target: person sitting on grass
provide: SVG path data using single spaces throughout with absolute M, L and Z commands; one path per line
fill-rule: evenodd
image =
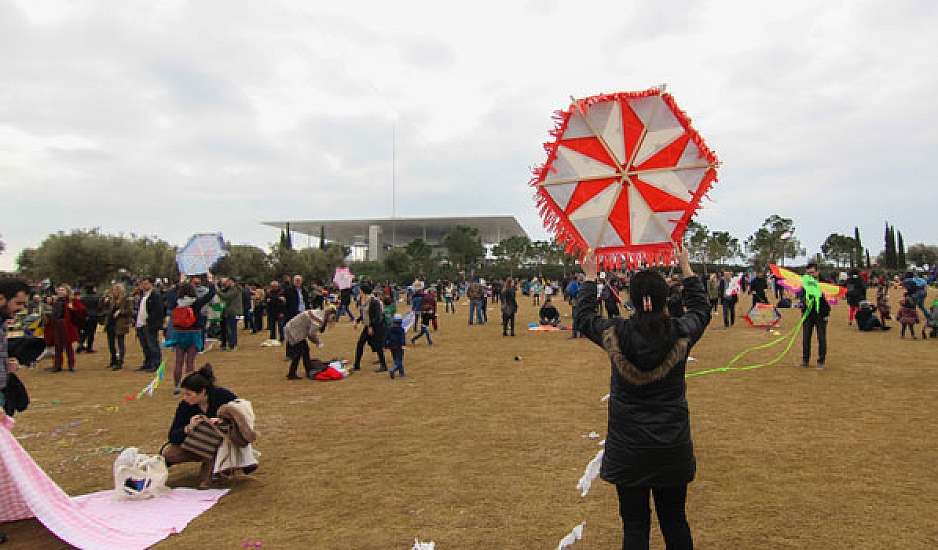
M 938 299 L 935 299 L 931 306 L 930 315 L 927 324 L 927 326 L 931 328 L 931 332 L 928 336 L 931 338 L 938 338 Z
M 583 335 L 602 348 L 611 364 L 612 373 L 609 403 L 608 433 L 600 473 L 602 479 L 616 485 L 624 534 L 623 548 L 648 548 L 650 529 L 649 496 L 653 495 L 660 528 L 668 549 L 691 549 L 693 542 L 685 511 L 688 484 L 695 478 L 696 467 L 686 394 L 685 372 L 689 352 L 702 336 L 710 321 L 711 309 L 704 283 L 693 274 L 686 249 L 677 251 L 683 276 L 685 315 L 678 318 L 669 317 L 667 306 L 669 287 L 664 277 L 654 271 L 640 271 L 631 279 L 630 294 L 636 309 L 631 318 L 604 319 L 597 313 L 596 257 L 588 257 L 581 263 L 587 280 L 581 286 L 574 315 L 575 327 Z
M 314 376 L 308 341 L 313 341 L 320 349 L 324 345 L 319 336 L 327 327 L 329 320 L 335 316 L 334 310 L 329 309 L 326 313 L 318 309 L 304 311 L 291 319 L 286 325 L 284 330 L 287 349 L 286 353 L 291 362 L 287 376 L 288 380 L 302 379 L 297 374 L 299 362 L 303 361 L 304 369 L 308 378 Z
M 879 313 L 880 319 L 884 326 L 886 325 L 886 321 L 892 319 L 891 312 L 891 306 L 889 302 L 888 291 L 888 286 L 884 284 L 877 289 L 877 309 Z
M 858 330 L 866 332 L 876 330 L 889 330 L 891 327 L 884 325 L 876 315 L 873 304 L 868 301 L 864 300 L 858 303 L 858 308 L 855 314 Z
M 405 332 L 402 325 L 403 321 L 401 315 L 395 314 L 392 320 L 392 323 L 387 335 L 385 343 L 385 347 L 390 350 L 394 367 L 389 372 L 390 378 L 393 380 L 397 371 L 402 378 L 406 376 L 403 363 L 404 349 L 406 338 Z
M 169 442 L 160 449 L 168 467 L 187 462 L 200 462 L 199 488 L 206 488 L 210 486 L 214 464 L 214 458 L 205 458 L 182 448 L 187 436 L 199 423 L 208 422 L 216 425 L 221 422 L 218 416 L 218 410 L 221 406 L 238 399 L 237 395 L 225 388 L 215 385 L 216 381 L 211 364 L 206 364 L 195 372 L 188 375 L 182 380 L 182 398 L 177 408 L 168 436 Z
M 560 322 L 560 314 L 557 308 L 554 306 L 550 297 L 545 297 L 544 303 L 539 311 L 539 319 L 540 325 L 547 325 L 557 327 Z

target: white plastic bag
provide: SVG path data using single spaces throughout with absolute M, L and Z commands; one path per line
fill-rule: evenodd
M 124 449 L 114 462 L 113 469 L 115 488 L 115 499 L 140 500 L 162 495 L 170 490 L 165 484 L 168 476 L 168 470 L 163 457 L 158 455 L 147 455 L 139 452 L 137 448 L 131 447 Z

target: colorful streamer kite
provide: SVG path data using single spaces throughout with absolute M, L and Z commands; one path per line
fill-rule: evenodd
M 125 398 L 125 403 L 139 399 L 145 395 L 152 397 L 155 391 L 160 385 L 165 375 L 165 362 L 161 362 L 157 370 L 153 379 L 142 389 L 135 395 L 127 395 Z

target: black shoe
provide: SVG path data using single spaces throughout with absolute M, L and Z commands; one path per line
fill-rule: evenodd
M 302 379 L 301 377 L 293 373 L 289 374 L 288 374 L 286 378 L 289 380 L 298 380 Z
M 375 371 L 376 373 L 387 372 L 389 368 L 385 367 L 378 367 Z
M 80 347 L 75 350 L 76 354 L 79 354 L 84 353 L 85 349 L 81 347 Z
M 62 371 L 62 367 L 48 367 L 44 369 L 47 372 L 53 373 L 57 373 Z
M 351 369 L 354 371 L 360 371 L 361 369 L 361 367 L 359 366 L 355 366 Z
M 90 354 L 97 353 L 97 350 L 91 349 L 90 348 L 85 351 Z
M 134 370 L 139 371 L 145 371 L 147 370 L 147 366 L 145 365 L 143 365 L 138 367 Z

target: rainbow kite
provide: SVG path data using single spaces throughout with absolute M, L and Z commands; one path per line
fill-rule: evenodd
M 777 284 L 794 293 L 800 293 L 804 287 L 803 278 L 794 272 L 783 267 L 778 266 L 774 264 L 770 264 L 770 270 L 776 278 Z M 835 301 L 844 297 L 846 293 L 846 289 L 838 285 L 819 282 L 820 291 L 828 301 Z

